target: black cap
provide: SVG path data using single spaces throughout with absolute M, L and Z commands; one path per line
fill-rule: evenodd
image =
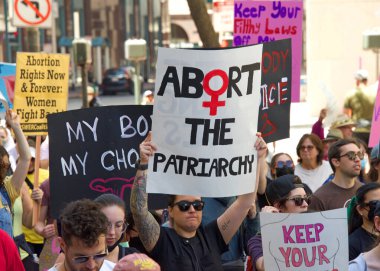
M 286 175 L 281 176 L 268 184 L 268 185 L 265 192 L 266 198 L 269 204 L 272 205 L 282 199 L 286 197 L 293 189 L 298 188 L 304 188 L 304 186 L 301 180 L 298 176 L 290 174 Z

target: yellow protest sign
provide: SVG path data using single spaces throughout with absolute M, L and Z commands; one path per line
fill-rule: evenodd
M 69 64 L 69 55 L 64 54 L 31 53 L 29 52 L 18 52 L 16 59 L 16 72 L 14 104 L 14 109 L 21 119 L 21 127 L 26 135 L 46 135 L 48 130 L 47 123 L 47 115 L 53 113 L 62 112 L 67 110 L 68 92 Z

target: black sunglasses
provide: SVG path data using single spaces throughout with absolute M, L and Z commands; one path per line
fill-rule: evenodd
M 312 197 L 308 196 L 303 197 L 299 196 L 297 197 L 290 197 L 285 199 L 288 200 L 293 200 L 296 206 L 302 206 L 304 200 L 309 206 L 311 202 L 311 198 Z
M 91 257 L 94 261 L 98 262 L 104 259 L 108 254 L 108 250 L 107 250 L 103 253 L 93 255 L 85 256 L 80 256 L 72 258 L 72 260 L 75 264 L 79 264 L 86 263 Z
M 379 203 L 379 200 L 378 200 L 372 200 L 368 202 L 362 204 L 363 207 L 375 207 L 378 201 Z
M 345 154 L 338 157 L 340 158 L 346 156 L 347 156 L 348 159 L 353 161 L 357 160 L 356 159 L 357 156 L 361 161 L 364 157 L 364 154 L 360 151 L 356 153 L 354 151 L 350 151 Z
M 192 202 L 184 200 L 182 201 L 180 201 L 173 204 L 173 206 L 177 205 L 180 211 L 185 212 L 189 210 L 191 205 L 193 208 L 197 211 L 202 211 L 205 203 L 203 201 L 197 200 Z

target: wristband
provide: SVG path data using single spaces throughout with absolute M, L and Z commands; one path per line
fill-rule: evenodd
M 147 170 L 148 168 L 148 164 L 140 164 L 140 159 L 138 159 L 135 164 L 135 168 L 139 170 Z

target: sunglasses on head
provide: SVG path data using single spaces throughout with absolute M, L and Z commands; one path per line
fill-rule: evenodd
M 350 151 L 346 153 L 338 157 L 340 158 L 346 156 L 347 156 L 348 159 L 353 161 L 357 159 L 355 158 L 358 157 L 361 161 L 364 157 L 364 154 L 360 151 L 356 153 L 354 151 Z
M 296 196 L 298 197 L 290 197 L 285 200 L 293 200 L 296 206 L 302 206 L 304 200 L 309 206 L 311 201 L 310 199 L 310 196 L 306 196 L 302 197 L 300 196 Z
M 189 210 L 192 205 L 194 209 L 194 210 L 198 211 L 202 211 L 204 207 L 204 202 L 199 200 L 194 201 L 192 202 L 184 200 L 182 201 L 180 201 L 173 204 L 173 206 L 177 205 L 180 211 L 185 212 Z
M 103 253 L 93 255 L 85 256 L 80 256 L 72 258 L 72 261 L 76 264 L 80 264 L 88 262 L 91 257 L 94 261 L 99 262 L 103 260 L 108 254 L 108 250 L 106 249 L 107 250 Z
M 277 168 L 282 168 L 286 167 L 290 168 L 288 167 L 293 167 L 293 162 L 292 160 L 288 160 L 286 161 L 278 161 L 277 164 Z

